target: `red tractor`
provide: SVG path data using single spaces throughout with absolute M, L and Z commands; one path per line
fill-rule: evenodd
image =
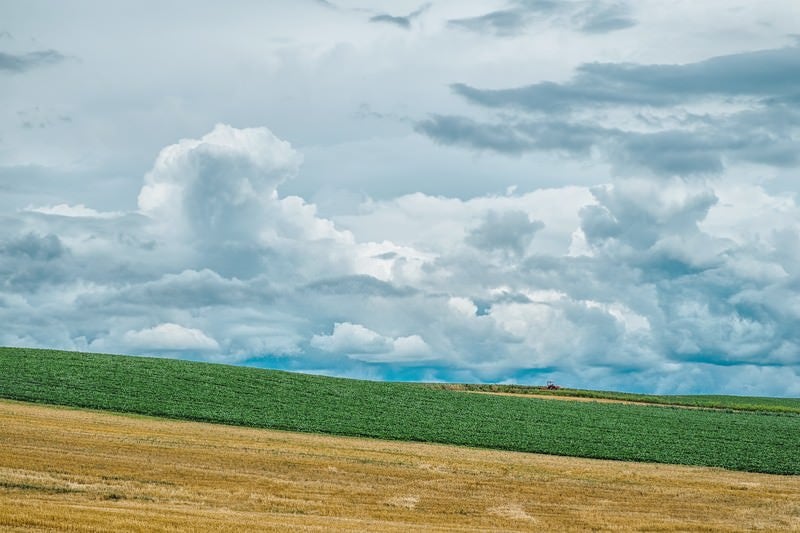
M 554 382 L 550 380 L 548 380 L 545 388 L 548 390 L 559 390 L 561 387 Z

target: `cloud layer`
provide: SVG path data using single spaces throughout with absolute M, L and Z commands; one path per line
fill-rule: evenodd
M 136 213 L 104 213 L 82 206 L 39 206 L 5 216 L 0 244 L 0 315 L 6 325 L 0 343 L 198 358 L 377 378 L 540 381 L 550 377 L 572 385 L 650 390 L 712 390 L 796 394 L 796 380 L 748 382 L 754 374 L 766 378 L 800 368 L 800 337 L 793 325 L 800 319 L 798 211 L 793 198 L 771 196 L 758 187 L 740 189 L 676 178 L 658 183 L 634 178 L 583 190 L 572 187 L 462 200 L 416 195 L 362 205 L 361 213 L 330 221 L 302 198 L 279 195 L 279 186 L 297 173 L 302 157 L 293 147 L 264 128 L 239 129 L 220 124 L 198 140 L 185 139 L 162 150 L 143 180 Z M 753 233 L 753 227 L 770 227 L 768 232 Z M 385 235 L 381 240 L 370 238 L 370 231 Z
M 597 388 L 668 392 L 715 392 L 800 395 L 797 324 L 800 251 L 797 193 L 800 70 L 796 24 L 800 14 L 798 2 L 573 0 L 495 0 L 488 2 L 398 0 L 389 11 L 371 9 L 356 0 L 252 3 L 246 11 L 199 0 L 188 11 L 179 3 L 161 2 L 144 11 L 132 1 L 59 3 L 30 0 L 5 9 L 0 38 L 0 343 L 192 358 L 379 379 L 542 382 Z
M 514 111 L 515 115 L 502 114 L 497 121 L 478 120 L 464 116 L 436 114 L 417 123 L 416 130 L 441 143 L 510 154 L 530 152 L 553 152 L 572 157 L 589 158 L 597 151 L 621 173 L 639 173 L 646 171 L 661 176 L 720 175 L 730 161 L 780 167 L 796 167 L 800 161 L 800 142 L 797 135 L 800 119 L 795 103 L 800 90 L 800 47 L 793 47 L 725 55 L 687 64 L 648 65 L 628 63 L 591 63 L 578 66 L 574 78 L 564 83 L 546 81 L 522 87 L 486 90 L 459 83 L 451 85 L 453 92 L 481 108 Z M 691 106 L 706 105 L 717 98 L 718 108 L 700 113 L 691 111 Z

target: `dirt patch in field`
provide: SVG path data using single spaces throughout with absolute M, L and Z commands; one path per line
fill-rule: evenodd
M 398 496 L 387 499 L 387 504 L 392 506 L 401 507 L 409 509 L 414 509 L 419 501 L 419 497 L 414 495 L 410 495 L 406 496 Z
M 482 391 L 469 391 L 463 390 L 457 392 L 465 392 L 475 394 L 506 396 L 520 397 L 537 399 L 552 400 L 574 401 L 579 402 L 615 403 L 638 405 L 660 405 L 664 406 L 666 404 L 652 404 L 652 403 L 602 398 L 591 398 L 579 396 L 556 395 L 534 394 L 504 392 Z
M 516 520 L 537 521 L 534 517 L 527 513 L 520 504 L 513 503 L 489 508 L 486 510 L 492 514 L 505 518 Z
M 580 396 L 558 395 L 534 394 L 504 392 L 482 391 L 473 391 L 453 389 L 448 389 L 462 392 L 476 394 L 506 396 L 521 397 L 531 399 L 555 400 L 592 403 L 610 403 L 662 407 L 667 407 L 687 409 L 722 410 L 726 410 L 721 408 L 680 405 L 678 404 L 657 403 L 623 400 L 604 398 L 593 398 Z

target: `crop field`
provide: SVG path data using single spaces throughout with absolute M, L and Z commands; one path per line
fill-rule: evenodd
M 359 381 L 240 367 L 172 360 L 25 349 L 0 348 L 0 397 L 12 399 L 254 427 L 398 440 L 417 441 L 581 457 L 721 467 L 729 469 L 780 474 L 800 474 L 800 418 L 797 414 L 693 409 L 590 402 L 556 402 L 533 398 L 472 394 L 411 384 Z
M 539 396 L 543 397 L 597 399 L 671 406 L 767 412 L 800 414 L 800 398 L 781 398 L 720 395 L 654 395 L 618 392 L 562 388 L 555 390 L 531 386 L 483 384 L 425 384 L 431 388 L 458 391 Z
M 589 530 L 728 531 L 762 530 L 785 531 L 800 529 L 800 477 L 737 472 L 710 468 L 595 460 L 437 445 L 274 431 L 31 404 L 4 400 L 0 406 L 0 530 L 171 531 L 339 530 L 354 531 L 550 531 Z

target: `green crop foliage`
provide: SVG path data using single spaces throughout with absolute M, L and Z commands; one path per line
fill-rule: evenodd
M 506 393 L 546 396 L 562 396 L 629 401 L 661 405 L 680 406 L 703 408 L 800 414 L 800 398 L 784 398 L 756 397 L 721 395 L 653 395 L 607 391 L 562 388 L 557 390 L 551 390 L 541 387 L 517 385 L 481 384 L 438 384 L 425 384 L 430 388 L 473 392 Z
M 800 414 L 707 410 L 669 407 L 554 401 L 542 399 L 464 393 L 415 384 L 361 381 L 188 361 L 0 347 L 0 397 L 19 400 L 255 427 L 389 439 L 431 442 L 582 457 L 709 466 L 748 471 L 783 474 L 800 474 Z

